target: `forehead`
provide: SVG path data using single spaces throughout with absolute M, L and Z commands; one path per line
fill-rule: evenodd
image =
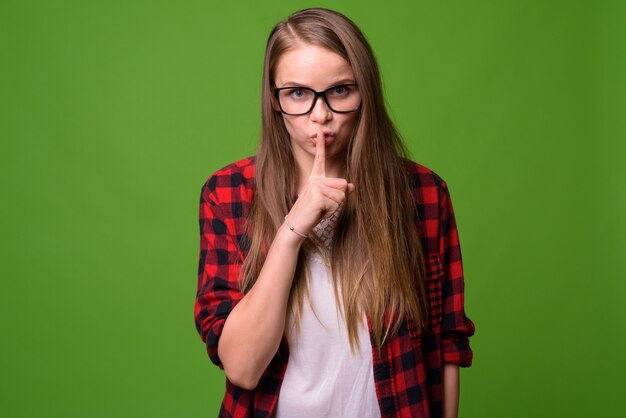
M 305 44 L 301 44 L 284 52 L 277 62 L 275 73 L 275 82 L 277 87 L 282 87 L 288 85 L 296 85 L 310 87 L 317 90 L 322 90 L 327 88 L 336 82 L 354 81 L 354 75 L 349 63 L 339 55 L 328 49 L 318 46 Z

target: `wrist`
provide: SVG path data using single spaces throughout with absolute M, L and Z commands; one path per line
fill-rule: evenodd
M 279 245 L 285 245 L 289 247 L 294 247 L 299 249 L 302 245 L 305 240 L 305 238 L 291 229 L 284 221 L 279 228 L 274 239 L 274 242 L 278 242 Z
M 284 223 L 292 232 L 300 237 L 304 240 L 308 238 L 308 236 L 297 229 L 289 222 L 288 215 L 285 215 L 284 219 Z

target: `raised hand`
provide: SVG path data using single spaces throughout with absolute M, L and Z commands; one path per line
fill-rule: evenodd
M 321 127 L 316 134 L 316 151 L 310 175 L 305 187 L 300 193 L 298 198 L 288 215 L 288 220 L 295 230 L 305 235 L 309 233 L 322 218 L 330 217 L 345 200 L 347 196 L 354 190 L 354 185 L 342 178 L 330 178 L 326 177 L 325 165 L 326 161 L 325 149 L 326 147 L 325 136 Z

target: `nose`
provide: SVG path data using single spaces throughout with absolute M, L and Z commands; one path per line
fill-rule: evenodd
M 317 97 L 312 110 L 311 109 L 310 117 L 313 122 L 322 123 L 332 119 L 332 111 L 325 102 L 323 97 Z

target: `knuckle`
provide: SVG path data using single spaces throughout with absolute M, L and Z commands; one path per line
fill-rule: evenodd
M 320 193 L 315 193 L 312 197 L 312 201 L 313 205 L 317 208 L 323 209 L 325 205 L 325 201 L 324 196 Z

